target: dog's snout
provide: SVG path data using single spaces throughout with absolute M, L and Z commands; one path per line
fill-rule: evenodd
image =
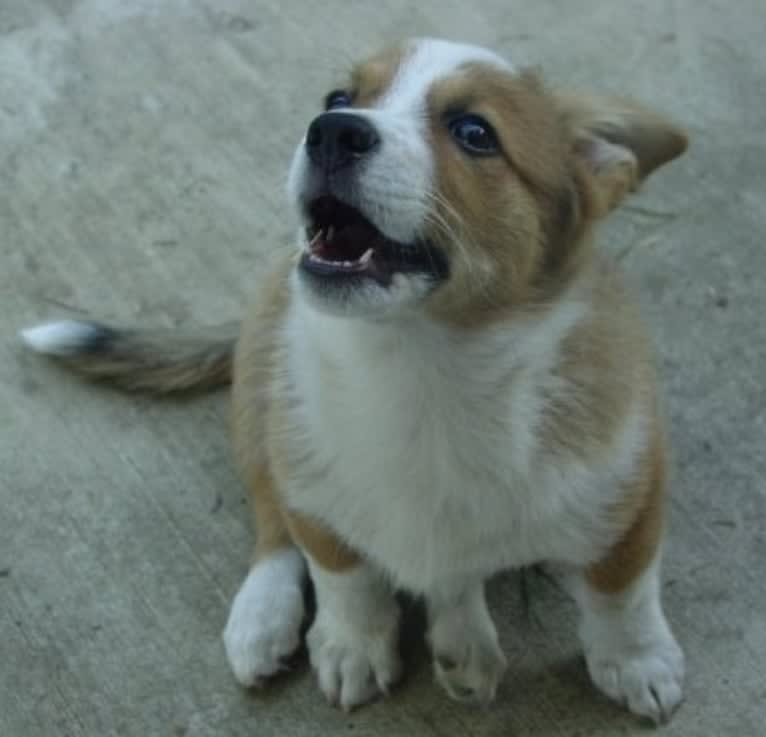
M 328 112 L 320 115 L 310 124 L 306 137 L 306 148 L 309 158 L 316 164 L 328 170 L 334 170 L 348 165 L 366 156 L 376 147 L 380 140 L 378 133 L 372 123 L 360 115 L 352 113 Z

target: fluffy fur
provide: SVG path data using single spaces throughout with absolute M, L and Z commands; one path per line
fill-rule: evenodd
M 348 81 L 348 110 L 373 125 L 382 143 L 363 160 L 329 179 L 299 144 L 291 167 L 289 195 L 303 218 L 313 198 L 328 192 L 355 207 L 389 240 L 433 243 L 449 264 L 449 275 L 437 285 L 423 273 L 396 273 L 388 285 L 367 280 L 336 288 L 309 278 L 288 254 L 244 320 L 233 360 L 233 441 L 255 508 L 257 547 L 253 566 L 233 606 L 224 640 L 238 680 L 248 685 L 274 673 L 297 644 L 304 555 L 317 593 L 318 613 L 307 637 L 311 661 L 326 697 L 349 709 L 385 692 L 398 676 L 396 586 L 422 595 L 427 601 L 436 678 L 454 699 L 490 701 L 507 666 L 484 597 L 484 581 L 497 571 L 545 561 L 561 568 L 583 614 L 582 639 L 592 679 L 600 689 L 638 714 L 657 721 L 667 718 L 682 699 L 683 657 L 662 612 L 658 579 L 665 488 L 662 422 L 648 342 L 614 265 L 591 249 L 591 228 L 655 169 L 683 152 L 687 139 L 670 122 L 630 101 L 550 92 L 539 79 L 480 48 L 420 39 L 390 49 L 357 66 Z M 173 388 L 126 359 L 120 372 L 97 369 L 121 331 L 100 347 L 71 340 L 89 331 L 41 327 L 25 335 L 32 348 L 67 357 L 74 367 L 98 376 L 145 377 L 133 387 Z M 457 111 L 479 115 L 495 129 L 498 154 L 472 157 L 458 147 L 445 122 Z M 162 362 L 163 369 L 198 367 L 188 386 L 228 375 L 232 359 L 224 341 L 217 364 L 191 359 Z

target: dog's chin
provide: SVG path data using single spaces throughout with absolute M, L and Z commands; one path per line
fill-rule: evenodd
M 320 312 L 337 317 L 379 319 L 392 318 L 406 314 L 424 303 L 433 290 L 433 284 L 421 276 L 415 275 L 396 275 L 388 288 L 366 281 L 353 279 L 342 283 L 319 280 L 299 267 L 297 274 L 299 289 L 307 305 Z
M 397 314 L 421 303 L 447 278 L 449 269 L 445 254 L 430 242 L 421 240 L 410 243 L 402 243 L 388 238 L 363 212 L 332 195 L 320 195 L 308 201 L 303 209 L 305 227 L 302 235 L 303 245 L 297 269 L 300 287 L 309 304 L 318 310 L 338 316 L 351 317 L 380 317 Z

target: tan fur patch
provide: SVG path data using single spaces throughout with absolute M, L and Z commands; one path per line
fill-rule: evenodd
M 556 93 L 557 104 L 567 125 L 574 132 L 576 140 L 582 140 L 583 136 L 599 137 L 613 144 L 622 146 L 633 153 L 638 163 L 637 179 L 643 180 L 659 167 L 684 153 L 689 143 L 686 133 L 661 115 L 625 97 L 606 97 L 590 93 Z
M 277 361 L 278 339 L 277 332 L 286 312 L 289 300 L 289 290 L 288 279 L 294 265 L 293 256 L 285 256 L 261 282 L 255 302 L 248 311 L 243 321 L 234 356 L 233 380 L 230 421 L 236 458 L 247 479 L 258 476 L 267 461 L 266 445 L 267 435 L 267 418 L 272 392 L 272 383 Z
M 540 434 L 541 443 L 553 457 L 570 455 L 580 459 L 592 458 L 612 452 L 613 441 L 635 404 L 653 409 L 655 402 L 655 380 L 650 348 L 638 311 L 627 297 L 620 275 L 610 261 L 598 256 L 591 264 L 582 289 L 587 292 L 589 306 L 587 314 L 562 341 L 555 373 L 568 388 L 548 401 L 541 421 Z
M 441 317 L 466 326 L 504 318 L 512 307 L 549 299 L 559 286 L 581 240 L 574 237 L 577 211 L 574 172 L 570 161 L 568 131 L 561 123 L 554 99 L 533 75 L 519 76 L 478 65 L 469 65 L 454 76 L 435 84 L 429 96 L 431 133 L 437 166 L 437 216 L 430 234 L 434 241 L 445 246 L 453 266 L 450 281 L 436 292 L 430 309 Z M 454 143 L 444 122 L 451 114 L 465 110 L 482 116 L 495 128 L 504 153 L 494 156 L 470 156 Z M 445 237 L 445 222 L 453 234 Z
M 615 513 L 619 518 L 631 520 L 625 533 L 604 558 L 587 570 L 587 580 L 593 588 L 602 593 L 613 594 L 623 591 L 645 571 L 655 558 L 662 538 L 664 523 L 666 468 L 664 440 L 658 426 L 640 468 L 638 477 L 625 485 L 621 502 Z
M 561 116 L 573 136 L 575 155 L 584 177 L 585 193 L 588 202 L 590 218 L 603 217 L 618 205 L 631 192 L 635 191 L 654 170 L 685 152 L 688 146 L 688 139 L 685 132 L 660 115 L 633 101 L 620 97 L 606 97 L 590 94 L 557 93 L 556 97 Z
M 249 492 L 256 536 L 255 558 L 260 558 L 292 543 L 284 515 L 273 467 L 267 452 L 267 429 L 273 376 L 276 367 L 277 331 L 287 309 L 289 293 L 287 280 L 293 265 L 293 259 L 285 257 L 275 268 L 269 278 L 262 281 L 257 300 L 244 319 L 234 358 L 234 377 L 230 418 L 234 452 Z
M 621 99 L 590 97 L 575 98 L 550 92 L 533 73 L 517 75 L 479 64 L 468 64 L 449 78 L 435 83 L 429 94 L 430 135 L 436 163 L 436 206 L 426 235 L 446 250 L 451 264 L 450 280 L 434 293 L 428 307 L 433 315 L 450 323 L 470 328 L 509 317 L 512 310 L 550 304 L 589 258 L 591 225 L 610 211 L 655 168 L 684 152 L 686 141 L 684 133 L 657 114 Z M 460 149 L 451 138 L 447 124 L 451 116 L 466 112 L 482 116 L 493 126 L 502 147 L 501 155 L 473 156 Z
M 274 479 L 267 467 L 263 467 L 260 472 L 249 480 L 249 488 L 256 540 L 253 563 L 260 560 L 283 548 L 293 546 L 293 541 L 281 509 L 281 502 L 275 486 Z
M 322 525 L 299 514 L 292 511 L 287 511 L 286 516 L 288 526 L 294 540 L 311 556 L 312 560 L 328 571 L 337 572 L 346 571 L 356 566 L 360 560 L 359 556 Z

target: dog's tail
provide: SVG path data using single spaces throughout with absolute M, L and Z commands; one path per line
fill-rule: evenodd
M 77 373 L 104 382 L 125 390 L 158 394 L 174 394 L 210 389 L 230 383 L 234 348 L 239 329 L 237 324 L 230 324 L 206 331 L 146 330 L 123 329 L 89 321 L 66 320 L 46 323 L 21 331 L 20 338 L 33 350 L 52 357 Z

